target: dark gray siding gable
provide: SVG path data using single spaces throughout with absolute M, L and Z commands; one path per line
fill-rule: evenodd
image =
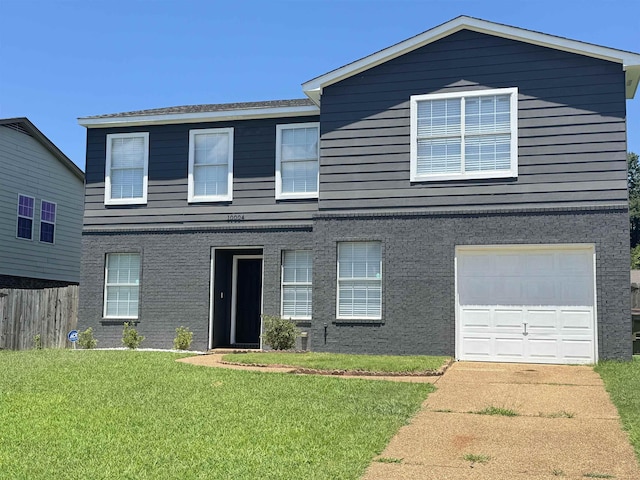
M 421 208 L 536 207 L 544 206 L 626 204 L 626 142 L 624 73 L 620 64 L 469 31 L 462 31 L 325 88 L 322 95 L 321 126 L 320 210 L 348 210 L 366 208 Z M 413 183 L 409 181 L 410 134 L 409 99 L 412 95 L 516 86 L 519 90 L 518 112 L 518 178 L 505 180 L 459 181 Z
M 86 206 L 84 220 L 85 229 L 105 228 L 127 226 L 187 226 L 213 223 L 226 224 L 230 215 L 243 215 L 245 224 L 268 222 L 270 225 L 308 223 L 313 212 L 317 211 L 317 200 L 295 201 L 275 201 L 275 165 L 276 125 L 281 124 L 319 121 L 317 116 L 267 119 L 118 128 L 88 129 L 87 138 Z M 187 188 L 189 131 L 193 129 L 219 128 L 234 127 L 233 202 L 187 204 Z M 125 132 L 149 132 L 148 201 L 146 205 L 128 206 L 104 206 L 104 191 L 106 148 L 106 134 Z

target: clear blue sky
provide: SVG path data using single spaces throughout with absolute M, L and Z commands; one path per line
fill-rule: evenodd
M 300 83 L 403 40 L 462 14 L 611 47 L 640 52 L 640 0 L 407 0 L 385 1 L 353 0 L 225 1 L 177 0 L 0 0 L 0 118 L 26 116 L 80 167 L 84 168 L 85 129 L 77 124 L 77 117 L 177 105 L 302 98 Z M 640 91 L 634 100 L 628 100 L 628 149 L 640 153 Z

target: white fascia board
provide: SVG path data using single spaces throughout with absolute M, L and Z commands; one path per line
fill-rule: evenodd
M 319 92 L 325 87 L 381 64 L 464 29 L 578 54 L 614 62 L 621 63 L 626 72 L 627 98 L 632 98 L 636 88 L 629 89 L 629 83 L 637 85 L 640 72 L 636 73 L 635 67 L 640 67 L 640 54 L 601 46 L 510 26 L 499 24 L 465 16 L 461 16 L 409 39 L 320 76 L 302 84 L 303 91 L 315 102 Z
M 274 118 L 319 115 L 320 111 L 318 106 L 310 106 L 263 108 L 208 112 L 129 116 L 94 118 L 78 118 L 79 125 L 89 128 L 101 128 L 127 126 L 140 126 L 185 123 L 212 122 L 266 118 Z

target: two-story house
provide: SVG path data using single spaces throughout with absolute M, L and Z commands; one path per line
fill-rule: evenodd
M 260 347 L 261 313 L 293 318 L 308 335 L 309 349 L 334 352 L 450 355 L 467 360 L 586 363 L 605 358 L 630 358 L 629 259 L 625 102 L 634 96 L 640 74 L 640 55 L 467 17 L 460 17 L 302 84 L 308 99 L 166 108 L 80 118 L 87 131 L 87 179 L 79 321 L 82 327 L 92 326 L 102 345 L 119 345 L 123 321 L 135 321 L 148 346 L 169 347 L 178 325 L 193 329 L 195 348 Z
M 57 287 L 80 283 L 81 236 L 84 195 L 84 173 L 25 117 L 0 119 L 0 288 L 34 288 Z

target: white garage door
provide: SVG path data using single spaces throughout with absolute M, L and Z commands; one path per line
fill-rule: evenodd
M 596 362 L 594 272 L 594 250 L 592 246 L 569 245 L 531 246 L 461 247 L 456 248 L 457 301 L 456 350 L 460 360 L 513 362 L 552 363 L 591 363 Z

